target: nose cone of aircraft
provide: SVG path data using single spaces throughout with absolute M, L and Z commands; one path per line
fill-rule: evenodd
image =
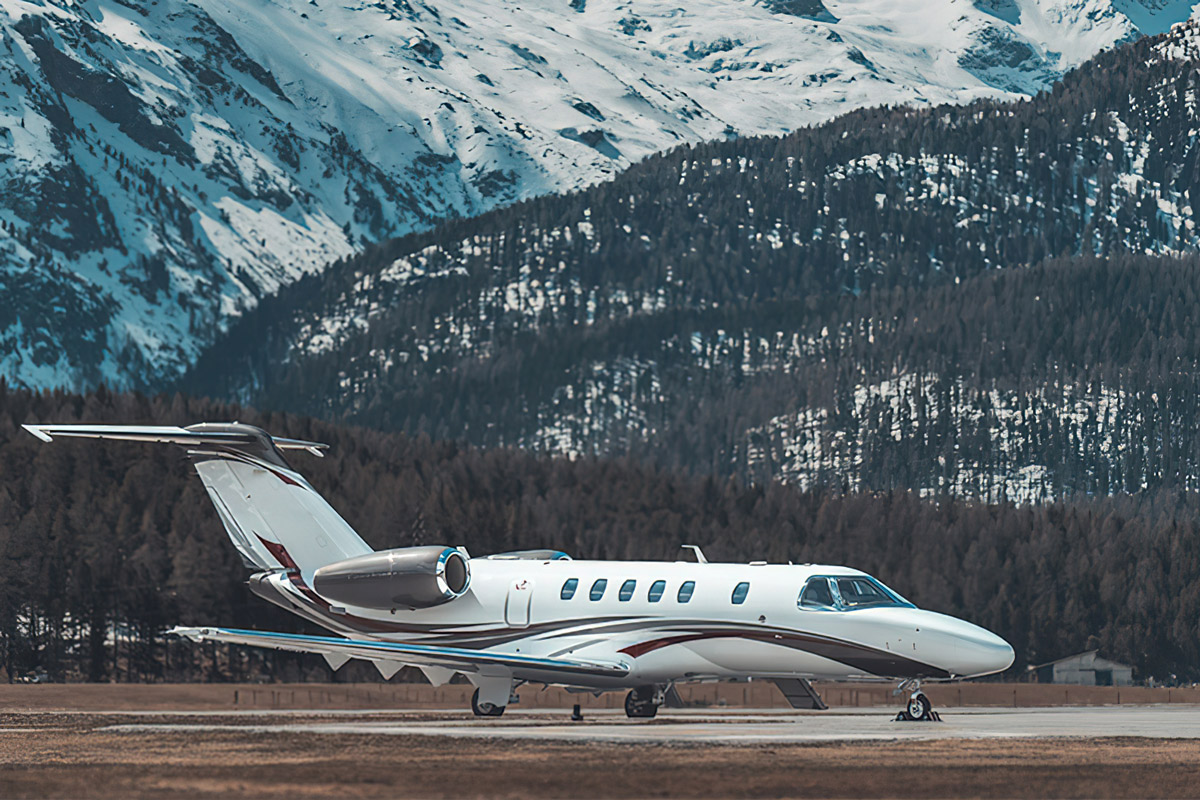
M 986 675 L 1000 672 L 1011 666 L 1015 657 L 1014 650 L 1005 640 L 985 629 L 961 619 L 930 611 L 917 611 L 923 643 L 922 647 L 929 663 L 934 664 L 954 676 L 962 678 Z
M 970 677 L 986 675 L 1001 672 L 1011 666 L 1015 658 L 1015 651 L 1004 639 L 985 629 L 959 620 L 962 628 L 956 631 L 954 666 L 950 671 L 962 677 Z

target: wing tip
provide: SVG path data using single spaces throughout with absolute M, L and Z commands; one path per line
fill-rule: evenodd
M 165 632 L 166 635 L 173 636 L 189 640 L 198 643 L 204 641 L 210 631 L 206 628 L 189 627 L 181 626 L 175 626 Z
M 46 431 L 50 426 L 23 424 L 21 427 L 40 440 L 47 443 L 52 442 L 54 438 Z

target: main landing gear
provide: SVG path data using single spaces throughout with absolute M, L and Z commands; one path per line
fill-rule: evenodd
M 894 693 L 899 694 L 907 691 L 909 696 L 904 708 L 900 711 L 895 719 L 897 721 L 941 721 L 940 715 L 933 709 L 931 701 L 920 689 L 920 681 L 916 679 L 910 679 L 901 683 Z
M 480 690 L 476 689 L 472 696 L 471 704 L 474 715 L 478 717 L 499 717 L 504 713 L 506 706 L 502 705 L 497 705 L 490 702 L 480 702 Z
M 635 688 L 628 693 L 625 702 L 625 711 L 628 718 L 652 718 L 656 716 L 657 710 L 665 701 L 665 693 L 662 687 L 654 685 L 648 685 Z

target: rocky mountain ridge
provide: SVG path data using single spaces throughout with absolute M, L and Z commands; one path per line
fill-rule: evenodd
M 156 387 L 180 374 L 232 320 L 278 289 L 374 242 L 529 197 L 593 184 L 658 151 L 688 142 L 789 131 L 865 105 L 951 102 L 1039 91 L 1100 48 L 1161 30 L 1190 14 L 1190 4 L 1173 0 L 854 0 L 703 0 L 642 2 L 470 0 L 431 4 L 408 0 L 230 2 L 226 0 L 3 0 L 0 17 L 0 375 L 14 385 Z

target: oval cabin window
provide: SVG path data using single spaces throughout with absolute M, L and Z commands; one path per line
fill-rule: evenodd
M 748 595 L 749 587 L 749 582 L 741 582 L 736 585 L 731 596 L 731 602 L 734 604 L 740 604 L 744 603 Z

